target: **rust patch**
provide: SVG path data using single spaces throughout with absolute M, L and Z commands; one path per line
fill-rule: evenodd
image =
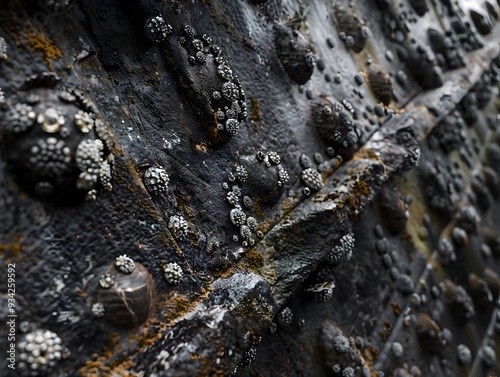
M 256 121 L 260 121 L 261 120 L 261 116 L 259 106 L 259 104 L 256 98 L 250 98 L 252 110 L 251 108 L 251 115 L 252 119 Z
M 53 71 L 52 62 L 59 60 L 62 56 L 61 50 L 58 48 L 52 40 L 40 34 L 37 34 L 30 30 L 26 34 L 30 45 L 33 50 L 40 53 L 42 58 L 46 63 L 49 69 Z

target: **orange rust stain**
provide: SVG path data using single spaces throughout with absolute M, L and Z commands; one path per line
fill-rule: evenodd
M 258 121 L 262 120 L 261 119 L 259 104 L 256 98 L 250 98 L 252 108 L 251 112 L 251 116 L 253 120 Z
M 59 60 L 62 56 L 61 50 L 58 48 L 52 40 L 40 34 L 37 34 L 31 31 L 30 31 L 26 33 L 27 35 L 28 41 L 31 47 L 36 51 L 40 53 L 42 58 L 46 63 L 49 69 L 53 71 L 52 62 L 53 61 Z
M 208 153 L 207 143 L 205 141 L 201 141 L 200 143 L 195 145 L 196 150 L 200 151 L 206 154 L 207 153 Z
M 391 308 L 396 315 L 398 315 L 402 312 L 401 311 L 400 307 L 396 304 L 391 302 L 390 305 Z

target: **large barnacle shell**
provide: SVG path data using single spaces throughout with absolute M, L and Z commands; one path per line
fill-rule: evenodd
M 378 197 L 378 205 L 382 219 L 387 229 L 393 234 L 398 234 L 402 232 L 406 225 L 406 211 L 405 206 L 399 195 L 397 189 L 392 185 L 388 184 L 383 186 L 379 192 Z
M 362 20 L 355 14 L 351 10 L 347 10 L 343 5 L 336 4 L 334 8 L 334 13 L 338 29 L 340 33 L 344 33 L 346 37 L 346 45 L 357 53 L 361 52 L 367 44 L 368 38 L 368 33 L 367 28 Z M 353 43 L 347 43 L 350 39 Z
M 493 29 L 495 25 L 495 23 L 487 16 L 475 10 L 470 10 L 470 16 L 475 25 L 477 29 L 482 35 L 486 35 L 490 33 Z
M 313 53 L 308 39 L 300 32 L 290 27 L 283 25 L 274 25 L 275 46 L 278 57 L 285 71 L 292 80 L 299 84 L 304 84 L 309 80 L 313 73 L 316 60 Z
M 119 258 L 116 263 L 112 263 L 107 269 L 94 279 L 94 291 L 92 296 L 92 309 L 94 316 L 103 318 L 109 323 L 117 327 L 132 328 L 137 326 L 146 321 L 152 311 L 155 295 L 155 284 L 152 276 L 146 268 L 140 263 L 134 262 L 134 268 L 129 268 L 124 272 L 123 264 Z
M 368 82 L 377 100 L 381 102 L 385 105 L 389 105 L 392 98 L 392 94 L 393 88 L 390 75 L 386 72 L 384 68 L 376 64 L 372 63 L 367 67 Z
M 413 318 L 412 323 L 414 328 L 420 341 L 421 341 L 423 346 L 428 348 L 429 350 L 436 351 L 442 346 L 441 340 L 442 336 L 441 330 L 439 326 L 431 317 L 423 313 L 419 313 Z
M 359 139 L 359 131 L 356 124 L 349 113 L 345 110 L 343 106 L 331 99 L 325 96 L 318 96 L 312 102 L 311 109 L 313 124 L 321 138 L 328 146 L 333 146 L 339 155 L 346 159 L 350 158 L 353 150 Z
M 273 204 L 280 198 L 284 191 L 283 185 L 279 185 L 280 177 L 280 165 L 271 165 L 267 167 L 264 163 L 260 163 L 254 160 L 244 161 L 244 165 L 248 173 L 248 178 L 243 187 L 243 193 L 257 200 L 261 203 L 268 204 Z

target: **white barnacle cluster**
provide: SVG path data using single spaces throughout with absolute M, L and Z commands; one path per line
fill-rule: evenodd
M 24 374 L 30 376 L 44 376 L 55 368 L 58 362 L 69 356 L 69 352 L 63 344 L 62 340 L 53 331 L 37 329 L 25 335 L 20 341 L 17 347 L 19 354 L 19 370 Z
M 102 288 L 107 289 L 111 288 L 115 283 L 115 282 L 112 275 L 107 273 L 102 275 L 99 281 L 99 284 Z
M 135 267 L 135 263 L 132 258 L 129 257 L 125 254 L 118 256 L 115 261 L 115 265 L 118 269 L 120 271 L 127 274 L 131 274 L 134 271 Z
M 333 346 L 336 352 L 344 354 L 350 351 L 350 344 L 349 339 L 340 333 L 337 333 L 334 338 L 333 341 Z
M 232 185 L 231 189 L 227 182 L 224 182 L 222 186 L 225 190 L 229 190 L 226 194 L 226 199 L 230 205 L 234 207 L 229 211 L 229 216 L 231 223 L 239 228 L 239 233 L 242 239 L 242 245 L 246 247 L 255 245 L 255 234 L 257 231 L 258 224 L 255 218 L 246 214 L 241 205 L 248 209 L 251 208 L 253 202 L 251 198 L 247 196 L 242 197 L 242 189 L 236 184 Z M 243 183 L 247 181 L 249 177 L 248 170 L 243 165 L 235 164 L 234 163 L 232 171 L 229 172 L 227 177 L 229 182 L 234 183 Z M 232 239 L 237 242 L 240 238 L 235 234 Z
M 167 191 L 170 180 L 169 176 L 166 170 L 162 167 L 151 167 L 147 169 L 144 175 L 144 184 L 149 193 L 157 196 L 162 194 Z
M 234 178 L 239 181 L 243 183 L 247 181 L 248 177 L 248 173 L 247 169 L 243 166 L 241 165 L 235 164 L 233 169 L 234 173 Z M 229 177 L 227 178 L 231 181 L 229 178 Z
M 268 169 L 272 166 L 276 166 L 278 171 L 278 175 L 277 184 L 280 187 L 284 186 L 284 185 L 289 179 L 289 174 L 281 163 L 281 158 L 277 152 L 271 151 L 266 154 L 260 150 L 257 154 L 257 160 L 264 163 L 264 164 Z
M 316 191 L 320 190 L 324 185 L 322 179 L 321 173 L 320 173 L 316 170 L 312 168 L 308 168 L 304 170 L 303 171 L 301 177 L 305 185 L 309 188 Z
M 74 121 L 79 130 L 84 133 L 88 133 L 93 129 L 95 121 L 95 115 L 92 113 L 81 110 L 80 110 L 75 114 L 74 119 Z
M 104 317 L 105 313 L 105 308 L 103 304 L 99 302 L 97 302 L 92 304 L 91 311 L 94 318 L 100 318 Z
M 76 150 L 75 159 L 77 166 L 81 172 L 76 183 L 78 189 L 85 190 L 89 192 L 93 192 L 99 183 L 107 190 L 111 189 L 111 168 L 109 162 L 104 159 L 104 143 L 99 139 L 86 139 L 79 144 Z
M 189 224 L 186 219 L 182 216 L 178 215 L 172 215 L 169 219 L 168 228 L 172 230 L 175 238 L 179 239 L 180 238 L 186 236 L 189 231 Z
M 4 91 L 0 88 L 0 105 L 4 103 L 5 103 L 5 95 Z
M 236 135 L 240 128 L 240 122 L 247 117 L 246 97 L 238 77 L 233 71 L 227 60 L 221 56 L 221 48 L 213 42 L 212 38 L 206 34 L 199 35 L 194 27 L 190 25 L 185 25 L 183 30 L 184 34 L 179 40 L 188 53 L 188 62 L 192 65 L 199 65 L 206 64 L 213 61 L 216 66 L 218 76 L 213 78 L 213 85 L 216 90 L 212 90 L 211 95 L 212 107 L 217 120 L 217 128 L 220 132 L 224 132 L 230 136 Z
M 57 177 L 67 172 L 71 169 L 70 164 L 72 158 L 70 149 L 63 140 L 60 140 L 54 137 L 50 137 L 46 139 L 40 139 L 37 144 L 33 145 L 30 150 L 30 162 L 37 171 L 44 176 L 51 178 Z
M 6 137 L 9 138 L 10 152 L 13 156 L 13 160 L 26 156 L 16 163 L 22 168 L 17 171 L 24 181 L 32 184 L 35 194 L 45 197 L 70 197 L 62 192 L 72 188 L 85 191 L 87 198 L 94 198 L 98 188 L 111 189 L 111 168 L 112 156 L 109 152 L 109 145 L 103 143 L 94 131 L 96 114 L 89 108 L 91 107 L 82 95 L 73 90 L 58 90 L 35 88 L 26 93 L 18 94 L 8 98 L 5 112 L 2 117 L 2 124 L 7 132 Z M 37 81 L 52 80 L 53 76 L 35 75 L 30 79 Z
M 165 264 L 162 266 L 164 277 L 168 283 L 172 284 L 173 285 L 178 285 L 182 279 L 183 277 L 183 271 L 181 267 L 176 263 L 174 262 L 170 262 L 172 263 Z
M 7 130 L 16 134 L 20 134 L 27 131 L 33 126 L 35 122 L 36 114 L 31 106 L 25 103 L 16 103 L 14 106 L 10 107 L 6 114 L 4 119 L 5 125 Z
M 293 319 L 293 315 L 292 310 L 288 307 L 286 307 L 280 311 L 277 316 L 277 320 L 280 325 L 284 327 L 291 325 Z
M 351 232 L 341 237 L 339 244 L 332 248 L 329 254 L 329 258 L 330 262 L 333 266 L 337 266 L 346 261 L 351 259 L 355 241 L 354 236 Z
M 172 27 L 168 24 L 165 21 L 162 16 L 155 16 L 147 19 L 145 23 L 144 28 L 146 35 L 150 40 L 154 42 L 159 43 L 165 40 L 172 32 Z

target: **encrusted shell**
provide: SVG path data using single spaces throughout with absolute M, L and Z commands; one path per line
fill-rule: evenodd
M 155 295 L 155 286 L 153 278 L 149 272 L 141 263 L 134 262 L 134 268 L 128 268 L 124 271 L 123 256 L 118 258 L 116 262 L 112 263 L 102 274 L 97 277 L 98 282 L 95 282 L 95 291 L 92 297 L 92 309 L 96 317 L 102 317 L 109 323 L 117 327 L 132 328 L 137 326 L 146 321 L 152 311 Z
M 378 101 L 382 102 L 385 105 L 389 105 L 392 98 L 392 94 L 393 88 L 390 75 L 386 72 L 384 68 L 376 64 L 372 63 L 367 67 L 368 82 Z
M 399 234 L 406 227 L 406 210 L 403 202 L 400 198 L 398 191 L 393 185 L 388 184 L 383 186 L 379 192 L 378 197 L 378 205 L 383 222 L 387 229 L 393 234 Z
M 299 31 L 284 25 L 274 25 L 275 46 L 278 57 L 285 71 L 292 80 L 299 84 L 304 84 L 309 80 L 313 73 L 316 60 L 311 48 L 309 40 Z
M 442 346 L 441 341 L 442 336 L 440 327 L 438 325 L 431 317 L 426 314 L 422 313 L 418 313 L 413 320 L 413 325 L 417 334 L 417 335 L 424 346 L 434 350 L 438 349 Z
M 343 5 L 336 4 L 334 8 L 334 13 L 338 29 L 340 33 L 344 33 L 346 37 L 346 41 L 352 40 L 352 43 L 347 46 L 357 53 L 361 52 L 367 44 L 368 38 L 368 32 L 364 23 L 356 14 L 352 13 L 352 10 L 347 10 Z
M 342 105 L 332 100 L 325 96 L 318 96 L 312 102 L 311 109 L 313 124 L 322 139 L 329 146 L 334 146 L 339 155 L 346 159 L 349 158 L 350 151 L 357 143 L 359 139 L 359 131 L 357 126 L 350 114 L 346 111 Z

